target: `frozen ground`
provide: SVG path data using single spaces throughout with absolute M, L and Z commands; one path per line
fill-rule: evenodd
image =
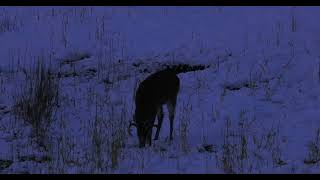
M 320 61 L 319 56 L 320 40 L 319 7 L 0 7 L 0 173 L 6 173 L 319 173 L 320 151 L 320 107 L 319 103 L 320 85 Z M 154 142 L 153 146 L 143 149 L 138 149 L 138 140 L 133 129 L 133 136 L 128 135 L 127 128 L 134 112 L 134 93 L 137 86 L 145 77 L 161 68 L 161 63 L 182 63 L 211 65 L 202 71 L 179 74 L 181 86 L 177 102 L 173 143 L 167 142 L 169 125 L 166 110 L 165 117 L 159 140 Z M 17 105 L 23 95 L 28 95 L 30 79 L 38 76 L 33 71 L 39 61 L 51 69 L 52 78 L 57 84 L 57 101 L 52 107 L 54 111 L 44 118 L 44 122 L 50 122 L 41 133 L 42 141 L 37 136 L 34 125 L 27 120 L 28 114 L 21 115 Z

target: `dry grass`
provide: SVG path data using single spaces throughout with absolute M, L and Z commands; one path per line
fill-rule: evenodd
M 89 128 L 89 138 L 90 144 L 89 163 L 92 164 L 92 172 L 96 173 L 100 173 L 111 172 L 116 169 L 119 165 L 121 158 L 127 135 L 126 126 L 127 128 L 127 108 L 124 103 L 117 105 L 112 104 L 104 101 L 96 97 L 96 111 L 94 119 Z
M 39 61 L 35 65 L 29 72 L 25 72 L 26 77 L 25 81 L 21 86 L 21 91 L 14 97 L 15 101 L 14 109 L 14 113 L 17 117 L 22 119 L 26 122 L 31 125 L 32 129 L 33 135 L 36 139 L 38 144 L 46 149 L 45 139 L 49 130 L 50 126 L 54 119 L 52 117 L 57 108 L 59 83 L 57 79 L 52 78 L 52 74 L 50 68 L 46 67 L 43 61 Z
M 320 128 L 318 128 L 316 132 L 316 134 L 312 141 L 309 143 L 308 147 L 309 149 L 308 156 L 304 161 L 305 164 L 310 164 L 308 165 L 317 164 L 320 162 Z
M 273 126 L 270 128 L 263 131 L 263 133 L 258 135 L 253 131 L 252 126 L 256 121 L 255 116 L 252 117 L 248 116 L 249 111 L 245 110 L 241 110 L 239 114 L 239 121 L 236 123 L 232 123 L 231 117 L 227 117 L 224 129 L 224 141 L 222 147 L 222 154 L 218 166 L 226 173 L 257 173 L 261 172 L 263 167 L 270 165 L 273 165 L 273 167 L 279 167 L 287 164 L 282 158 L 281 143 L 279 138 L 280 132 L 279 126 Z
M 188 103 L 184 104 L 183 105 L 182 111 L 181 111 L 179 131 L 180 135 L 180 147 L 183 153 L 187 153 L 191 150 L 190 149 L 188 142 L 188 138 L 189 126 L 191 119 L 189 118 L 191 118 L 190 114 L 192 110 L 192 106 L 189 101 Z

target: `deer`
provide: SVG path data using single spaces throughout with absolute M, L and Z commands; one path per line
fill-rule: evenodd
M 163 106 L 166 105 L 168 110 L 170 124 L 170 128 L 169 135 L 170 143 L 173 139 L 173 129 L 177 99 L 180 87 L 180 80 L 177 74 L 182 73 L 199 70 L 205 69 L 206 67 L 201 65 L 197 66 L 192 66 L 185 64 L 181 65 L 167 66 L 166 69 L 156 72 L 150 75 L 144 80 L 140 83 L 135 95 L 135 110 L 132 123 L 131 121 L 128 129 L 131 136 L 130 129 L 132 126 L 136 126 L 139 143 L 139 148 L 145 147 L 146 143 L 151 147 L 152 141 L 152 133 L 153 127 L 157 128 L 155 135 L 154 140 L 158 140 L 163 121 L 164 115 L 163 110 Z M 156 116 L 158 121 L 157 125 L 155 125 Z

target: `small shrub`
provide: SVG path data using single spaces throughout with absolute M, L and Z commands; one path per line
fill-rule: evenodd
M 45 147 L 45 143 L 44 141 L 47 135 L 47 133 L 53 120 L 52 116 L 55 111 L 57 106 L 58 88 L 58 80 L 51 77 L 51 70 L 42 63 L 43 62 L 38 61 L 35 66 L 36 67 L 31 68 L 31 72 L 25 72 L 26 77 L 26 81 L 22 85 L 20 93 L 15 97 L 14 96 L 15 101 L 14 112 L 16 116 L 24 120 L 31 125 L 32 129 L 33 136 L 36 137 L 37 142 L 40 146 Z
M 316 163 L 320 162 L 320 128 L 318 128 L 316 133 L 316 137 L 309 143 L 308 147 L 309 149 L 308 156 L 304 161 L 305 164 L 318 164 Z

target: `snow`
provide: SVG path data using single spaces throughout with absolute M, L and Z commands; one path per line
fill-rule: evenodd
M 320 143 L 316 136 L 320 126 L 319 84 L 320 82 L 319 35 L 320 26 L 318 22 L 319 7 L 1 7 L 0 12 L 0 131 L 0 160 L 9 160 L 13 163 L 4 169 L 0 163 L 0 173 L 319 173 Z M 187 63 L 193 65 L 211 65 L 207 70 L 178 74 L 181 84 L 176 110 L 173 142 L 168 142 L 169 128 L 168 114 L 165 107 L 165 117 L 159 139 L 150 147 L 143 149 L 138 148 L 138 139 L 134 128 L 132 137 L 127 134 L 127 128 L 133 117 L 134 107 L 134 94 L 138 84 L 152 72 L 160 69 L 162 63 L 169 64 Z M 46 150 L 38 146 L 32 132 L 32 126 L 16 115 L 14 110 L 18 94 L 24 91 L 25 72 L 31 71 L 38 59 L 51 68 L 59 83 L 59 106 L 52 115 L 53 121 L 48 131 L 46 140 L 49 145 Z M 318 142 L 318 151 L 314 153 L 316 163 L 309 164 L 305 162 L 311 152 L 310 142 Z M 212 146 L 212 151 L 203 150 L 205 145 Z

